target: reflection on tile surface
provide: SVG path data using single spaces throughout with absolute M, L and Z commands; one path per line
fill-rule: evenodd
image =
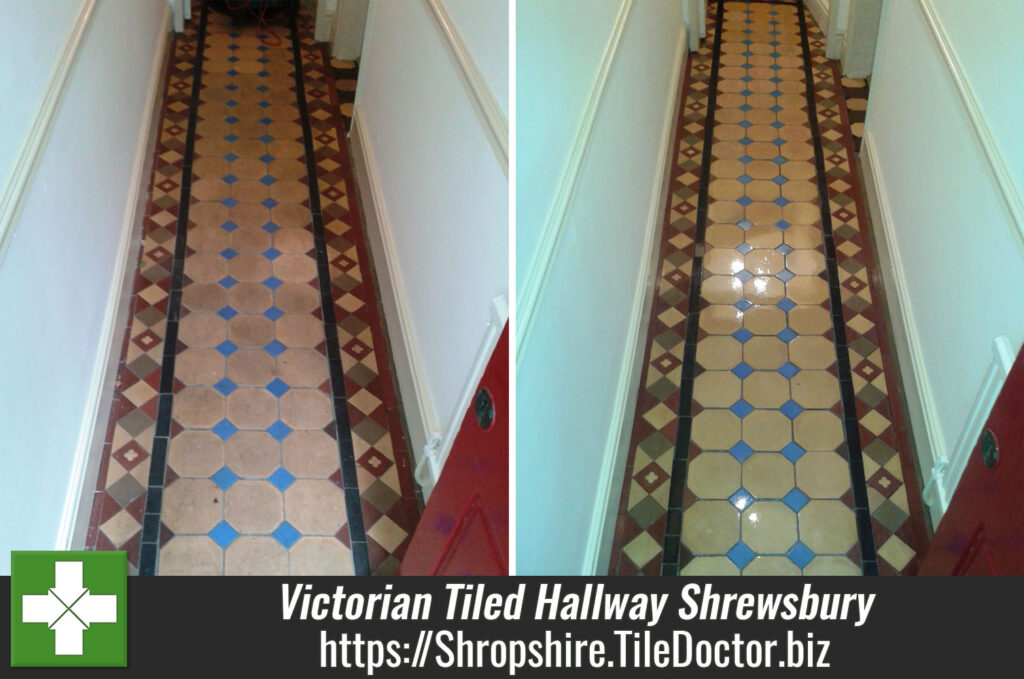
M 708 37 L 687 65 L 669 204 L 669 221 L 661 244 L 662 271 L 651 320 L 647 370 L 639 399 L 610 573 L 624 574 L 851 574 L 876 568 L 881 574 L 915 572 L 921 546 L 921 513 L 912 474 L 906 474 L 898 449 L 903 448 L 891 369 L 884 360 L 884 318 L 872 295 L 857 181 L 851 166 L 850 128 L 842 113 L 838 73 L 824 57 L 824 38 L 806 16 L 814 105 L 809 111 L 800 11 L 795 4 L 730 1 L 708 7 Z M 862 517 L 878 557 L 863 564 L 857 526 L 856 497 L 866 498 Z M 703 226 L 699 315 L 686 318 L 694 288 L 694 247 Z M 707 172 L 707 225 L 696 224 L 703 170 Z M 865 486 L 852 487 L 850 460 L 863 457 Z M 826 189 L 834 250 L 829 248 L 819 195 Z M 717 92 L 710 139 L 705 136 L 711 88 Z M 712 82 L 715 32 L 722 33 L 716 81 Z M 687 323 L 698 325 L 692 352 L 686 352 Z M 815 167 L 815 143 L 821 144 L 825 173 L 820 177 Z M 672 475 L 644 476 L 645 468 L 655 462 Z M 842 325 L 836 326 L 831 312 L 841 300 Z M 844 427 L 844 412 L 855 412 L 857 424 Z M 710 144 L 709 167 L 701 167 L 705 144 Z M 844 400 L 841 380 L 850 380 L 849 396 Z M 664 417 L 665 410 L 679 411 L 681 419 Z M 673 448 L 678 431 L 689 439 Z M 869 481 L 879 471 L 880 491 Z M 812 138 L 812 114 L 820 137 Z M 849 354 L 849 368 L 836 358 Z M 836 327 L 846 332 L 837 344 Z M 678 360 L 661 361 L 666 352 Z

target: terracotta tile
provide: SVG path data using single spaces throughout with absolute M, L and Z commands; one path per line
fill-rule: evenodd
M 319 307 L 320 303 L 319 292 L 311 286 L 305 284 L 291 283 L 284 283 L 274 293 L 275 305 L 288 314 L 307 313 Z
M 271 235 L 261 228 L 256 226 L 241 226 L 230 234 L 229 243 L 231 247 L 241 253 L 250 254 L 256 254 L 261 253 L 271 247 Z
M 273 380 L 277 373 L 275 358 L 262 349 L 239 349 L 227 358 L 227 376 L 239 386 L 265 386 Z
M 299 348 L 308 347 L 314 347 L 324 340 L 324 332 L 322 323 L 314 316 L 294 314 L 289 313 L 284 315 L 275 322 L 275 328 L 276 338 L 286 346 Z
M 740 488 L 740 464 L 730 453 L 703 453 L 690 463 L 688 475 L 688 488 L 698 497 L 702 499 L 727 499 Z
M 764 410 L 756 410 L 743 419 L 742 428 L 742 438 L 754 451 L 779 451 L 793 440 L 791 422 L 785 415 L 778 411 Z
M 174 533 L 206 533 L 221 521 L 223 516 L 223 491 L 208 479 L 198 478 L 180 478 L 168 486 L 163 492 L 162 513 L 161 518 Z
M 707 554 L 723 554 L 733 547 L 739 539 L 739 513 L 728 501 L 718 500 L 698 500 L 683 513 L 682 542 L 694 555 Z
M 213 385 L 225 376 L 225 360 L 222 354 L 213 349 L 188 348 L 177 357 L 175 369 L 175 376 L 187 385 Z
M 274 260 L 272 266 L 274 275 L 284 281 L 300 283 L 308 282 L 315 279 L 317 275 L 316 264 L 314 259 L 305 255 L 282 254 Z
M 800 335 L 820 335 L 832 327 L 831 318 L 827 310 L 817 305 L 798 305 L 788 313 L 789 327 Z
M 313 389 L 292 389 L 280 398 L 280 414 L 281 420 L 294 429 L 321 429 L 333 420 L 333 411 L 330 400 L 321 391 Z
M 758 556 L 749 563 L 743 570 L 743 575 L 756 576 L 791 576 L 800 575 L 800 570 L 789 558 L 777 556 Z
M 857 576 L 861 575 L 861 570 L 859 566 L 850 561 L 850 559 L 844 556 L 816 556 L 804 569 L 804 575 L 811 576 Z
M 780 453 L 772 452 L 760 452 L 749 456 L 742 464 L 743 480 L 743 486 L 757 498 L 779 499 L 783 497 L 795 487 L 795 472 L 793 463 Z
M 334 537 L 314 537 L 309 536 L 301 538 L 290 550 L 291 575 L 327 576 L 334 575 L 353 575 L 352 559 L 348 548 Z
M 260 315 L 241 314 L 228 321 L 228 338 L 240 347 L 263 347 L 274 339 L 274 325 L 272 321 Z
M 799 511 L 800 540 L 817 554 L 837 554 L 844 555 L 857 541 L 857 532 L 853 511 L 839 500 L 811 500 Z
M 223 550 L 211 539 L 207 536 L 190 536 L 176 535 L 160 549 L 159 562 L 159 575 L 223 575 Z
M 317 387 L 329 378 L 328 365 L 324 356 L 320 353 L 311 349 L 287 349 L 277 359 L 279 377 L 287 384 L 293 387 Z
M 225 460 L 228 466 L 238 475 L 242 477 L 266 477 L 273 473 L 281 464 L 281 445 L 267 433 L 258 431 L 239 431 L 225 443 Z
M 797 482 L 801 490 L 811 498 L 840 498 L 850 487 L 850 469 L 847 461 L 832 452 L 815 452 L 811 451 L 804 454 L 796 463 Z
M 779 408 L 790 399 L 790 388 L 789 381 L 776 371 L 755 371 L 743 380 L 742 385 L 743 399 L 756 408 Z
M 206 387 L 186 387 L 174 396 L 172 408 L 173 418 L 186 428 L 211 428 L 223 419 L 225 411 L 224 396 L 214 389 Z
M 698 364 L 709 370 L 730 370 L 740 362 L 741 358 L 743 345 L 731 337 L 727 336 L 710 336 L 698 342 L 696 356 Z
M 806 410 L 798 415 L 793 421 L 794 435 L 795 441 L 806 450 L 825 451 L 835 450 L 843 441 L 843 432 L 841 422 L 837 416 L 828 411 L 822 411 Z
M 749 339 L 743 346 L 743 360 L 755 370 L 775 370 L 782 366 L 787 360 L 787 347 L 785 343 L 776 337 L 759 336 Z
M 823 337 L 806 335 L 795 338 L 789 345 L 789 357 L 791 362 L 801 368 L 808 369 L 824 369 L 835 363 L 836 357 L 835 347 L 830 341 Z
M 285 254 L 304 254 L 312 250 L 314 245 L 312 235 L 307 229 L 288 228 L 290 229 L 282 229 L 274 233 L 273 238 L 273 246 Z
M 711 305 L 702 311 L 700 318 L 701 328 L 711 334 L 730 335 L 741 328 L 744 313 L 732 305 Z
M 304 534 L 334 535 L 346 520 L 346 515 L 343 491 L 331 481 L 298 479 L 285 492 L 285 512 L 288 522 Z
M 241 533 L 269 533 L 279 526 L 284 518 L 282 493 L 268 481 L 258 480 L 239 480 L 225 492 L 224 505 L 224 519 Z
M 792 388 L 793 400 L 805 408 L 812 408 L 829 409 L 839 401 L 840 395 L 838 382 L 832 374 L 823 370 L 802 370 L 792 378 Z
M 182 303 L 184 307 L 193 311 L 208 312 L 215 312 L 227 304 L 227 291 L 221 286 L 213 281 L 206 283 L 192 283 L 183 290 L 182 297 Z
M 743 327 L 756 335 L 776 335 L 786 327 L 786 313 L 774 305 L 758 305 L 750 307 L 743 313 Z
M 786 296 L 796 303 L 815 305 L 825 301 L 828 297 L 828 283 L 817 276 L 795 276 L 786 283 Z
M 741 427 L 739 418 L 729 410 L 707 409 L 696 415 L 693 420 L 692 435 L 692 440 L 703 449 L 707 451 L 723 451 L 728 450 L 740 440 Z
M 736 402 L 741 396 L 741 380 L 728 370 L 709 370 L 704 372 L 695 379 L 694 386 L 694 399 L 706 408 L 727 408 Z
M 741 537 L 744 543 L 757 553 L 782 554 L 789 550 L 797 541 L 797 533 L 796 516 L 790 508 L 781 502 L 762 502 L 755 502 L 745 509 L 741 516 Z
M 200 430 L 186 430 L 171 439 L 168 451 L 168 464 L 179 476 L 208 478 L 224 465 L 224 444 L 222 440 L 210 431 Z
M 740 575 L 739 569 L 727 557 L 721 556 L 713 557 L 696 557 L 692 559 L 681 569 L 680 574 L 692 577 L 715 576 Z
M 241 536 L 224 550 L 224 557 L 225 575 L 287 575 L 289 571 L 289 562 L 288 553 L 280 543 L 272 537 L 256 536 Z
M 283 466 L 296 477 L 327 478 L 336 472 L 340 464 L 337 443 L 322 431 L 300 431 L 293 431 L 281 444 Z

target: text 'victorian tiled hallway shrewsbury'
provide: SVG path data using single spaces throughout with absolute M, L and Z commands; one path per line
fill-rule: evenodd
M 755 2 L 708 2 L 708 35 L 686 67 L 652 317 L 610 571 L 614 574 L 909 574 L 917 571 L 924 527 L 875 275 L 838 66 L 824 57 L 824 37 L 799 3 Z
M 312 18 L 304 11 L 280 16 L 261 27 L 195 3 L 191 24 L 175 38 L 170 54 L 138 271 L 88 537 L 89 549 L 125 549 L 134 572 L 169 574 L 384 574 L 395 572 L 419 516 L 383 330 L 330 63 L 324 47 L 312 39 Z

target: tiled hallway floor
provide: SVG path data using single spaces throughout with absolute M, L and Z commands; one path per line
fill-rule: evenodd
M 916 572 L 924 527 L 889 355 L 884 314 L 878 301 L 847 115 L 837 68 L 824 57 L 824 35 L 795 3 L 708 2 L 708 38 L 687 65 L 657 288 L 610 573 L 624 574 L 887 574 Z
M 273 28 L 283 39 L 261 41 L 254 24 L 234 26 L 228 17 L 196 5 L 191 26 L 175 38 L 170 61 L 135 293 L 90 527 L 88 548 L 127 550 L 131 566 L 143 574 L 387 574 L 396 570 L 418 516 L 394 386 L 330 65 L 323 48 L 312 40 L 311 18 L 301 11 L 295 36 L 283 22 Z

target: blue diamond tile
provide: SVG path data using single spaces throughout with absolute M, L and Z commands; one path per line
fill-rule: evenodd
M 783 207 L 788 204 L 790 201 L 784 197 L 780 196 L 772 201 L 776 206 Z
M 744 362 L 741 362 L 731 370 L 732 373 L 741 379 L 744 379 L 754 372 L 753 368 Z
M 794 488 L 782 498 L 783 502 L 795 512 L 799 512 L 809 501 L 808 496 L 804 494 L 799 488 Z
M 274 137 L 268 134 L 266 134 L 260 137 L 259 136 L 259 140 L 265 143 L 269 143 L 273 141 L 274 141 Z
M 232 133 L 225 136 L 224 139 L 229 142 L 233 142 L 238 140 L 239 138 L 238 136 Z
M 274 305 L 263 312 L 263 315 L 271 321 L 277 321 L 285 313 Z
M 277 180 L 273 177 L 268 174 L 264 176 L 258 181 L 263 183 L 268 186 L 274 184 Z
M 753 274 L 746 270 L 742 270 L 735 275 L 735 279 L 736 278 L 745 283 L 752 278 L 753 278 Z
M 787 282 L 793 278 L 794 274 L 787 269 L 783 269 L 778 273 L 776 275 L 777 278 L 784 282 Z
M 234 343 L 229 340 L 225 340 L 225 341 L 216 346 L 216 348 L 220 353 L 226 357 L 234 353 L 239 348 Z
M 225 206 L 229 208 L 229 209 L 235 207 L 238 203 L 238 201 L 232 197 L 229 196 L 220 202 Z
M 754 249 L 750 244 L 746 243 L 742 243 L 735 248 L 742 254 L 747 254 Z
M 284 284 L 281 280 L 273 276 L 271 276 L 261 282 L 271 290 L 275 290 Z
M 814 553 L 803 543 L 798 541 L 789 551 L 786 555 L 795 565 L 802 569 L 815 557 Z
M 266 85 L 261 85 L 255 89 L 261 92 L 265 92 L 269 90 L 269 87 Z
M 268 153 L 269 154 L 265 154 L 259 158 L 264 163 L 268 164 L 274 161 L 275 157 Z
M 787 327 L 785 328 L 777 334 L 777 337 L 787 344 L 789 343 L 799 335 L 791 329 Z
M 774 139 L 770 142 L 777 146 L 782 146 L 785 142 L 785 140 L 779 137 L 778 137 Z
M 273 356 L 277 357 L 286 349 L 285 345 L 276 340 L 273 340 L 264 347 L 265 350 Z
M 279 420 L 265 430 L 278 441 L 283 440 L 293 430 L 281 421 Z
M 223 395 L 227 396 L 237 389 L 237 385 L 227 377 L 223 378 L 214 385 L 214 388 Z
M 231 276 L 226 276 L 218 281 L 219 285 L 220 285 L 226 289 L 230 289 L 236 285 L 239 282 Z
M 730 454 L 741 463 L 754 454 L 753 450 L 747 443 L 740 441 L 732 447 L 729 451 Z
M 754 225 L 753 223 L 746 219 L 741 219 L 737 224 L 741 229 L 745 231 Z
M 234 107 L 238 105 L 238 102 L 232 99 L 230 99 L 223 103 L 229 107 Z
M 280 251 L 275 248 L 271 247 L 264 251 L 263 251 L 262 255 L 267 259 L 274 260 L 282 254 Z
M 228 62 L 234 63 L 240 60 L 239 59 L 239 58 L 235 56 L 232 56 L 227 59 Z
M 752 144 L 754 140 L 748 137 L 744 137 L 739 140 L 740 144 L 747 145 Z
M 223 258 L 230 260 L 237 256 L 239 253 L 235 250 L 231 248 L 226 248 L 219 253 Z
M 741 541 L 740 541 L 725 554 L 738 568 L 742 569 L 755 558 L 755 553 Z
M 277 201 L 271 198 L 268 198 L 259 203 L 268 209 L 270 209 L 278 205 Z
M 781 254 L 786 255 L 790 254 L 793 250 L 793 248 L 787 244 L 783 243 L 774 249 Z
M 741 488 L 728 498 L 730 502 L 737 510 L 742 511 L 754 501 L 754 497 L 747 491 L 743 488 Z
M 239 534 L 230 524 L 223 520 L 209 532 L 209 536 L 222 548 L 226 548 L 236 539 Z
M 746 154 L 738 158 L 739 161 L 745 164 L 747 164 L 753 161 L 752 157 Z
M 276 378 L 266 385 L 266 389 L 272 393 L 275 397 L 279 398 L 289 390 L 290 386 L 278 378 Z
M 794 442 L 790 442 L 779 452 L 792 462 L 796 462 L 805 453 L 804 449 Z
M 792 225 L 788 221 L 784 220 L 780 220 L 774 225 L 783 231 Z
M 754 124 L 749 121 L 745 120 L 739 123 L 739 127 L 740 126 L 745 129 L 750 127 Z
M 226 490 L 235 484 L 240 479 L 229 467 L 225 466 L 214 473 L 210 478 L 215 484 L 223 490 Z
M 750 308 L 753 304 L 744 298 L 742 298 L 733 304 L 735 307 L 742 311 L 745 311 Z
M 778 97 L 782 95 L 782 93 L 780 90 L 776 89 L 769 93 L 771 97 Z
M 746 196 L 742 196 L 735 201 L 737 202 L 745 207 L 752 203 L 754 201 L 750 197 Z
M 238 181 L 238 178 L 232 174 L 228 174 L 222 178 L 226 183 L 230 185 Z
M 784 311 L 787 312 L 791 311 L 796 305 L 793 301 L 788 298 L 784 298 L 778 302 L 777 306 Z
M 797 404 L 794 400 L 789 400 L 780 407 L 780 411 L 790 419 L 795 419 L 804 410 L 803 407 Z
M 224 159 L 229 162 L 233 162 L 237 160 L 239 158 L 236 154 L 230 153 L 223 155 L 223 159 Z
M 745 97 L 751 96 L 754 93 L 748 89 L 745 89 L 738 94 L 740 94 Z
M 748 175 L 744 174 L 745 175 L 741 175 L 738 179 L 741 183 L 745 185 L 754 180 L 753 179 L 753 178 Z
M 225 320 L 230 320 L 238 315 L 238 312 L 229 306 L 225 306 L 218 310 L 217 314 Z
M 731 335 L 738 341 L 742 343 L 746 342 L 754 336 L 752 332 L 742 327 Z
M 283 491 L 287 489 L 295 480 L 294 476 L 282 467 L 279 467 L 275 472 L 268 477 L 268 481 L 280 490 Z
M 792 379 L 800 370 L 797 366 L 789 362 L 788 362 L 781 366 L 777 371 L 788 379 Z
M 780 155 L 773 158 L 772 161 L 776 163 L 777 165 L 781 165 L 788 161 L 787 160 L 787 159 Z
M 259 118 L 258 122 L 264 125 L 268 125 L 272 123 L 274 121 L 270 118 L 268 117 L 264 117 L 260 119 Z
M 747 104 L 744 104 L 739 107 L 739 110 L 746 112 L 753 110 L 751 106 Z M 746 56 L 750 56 L 749 52 Z
M 238 430 L 231 422 L 226 419 L 222 419 L 218 424 L 213 427 L 212 431 L 220 438 L 225 441 L 235 434 Z
M 228 220 L 220 225 L 220 228 L 229 233 L 233 232 L 239 228 L 237 224 L 232 221 Z
M 777 113 L 783 110 L 781 106 L 776 105 L 769 108 L 770 111 Z
M 265 71 L 260 71 L 260 72 L 256 74 L 260 77 L 266 77 L 270 75 L 269 72 Z M 269 102 L 261 102 L 260 106 L 261 105 L 270 106 Z
M 272 536 L 283 546 L 287 549 L 294 545 L 301 537 L 301 533 L 285 520 L 278 528 L 273 531 Z
M 751 405 L 742 399 L 730 406 L 730 410 L 738 417 L 742 419 L 751 413 L 755 409 Z
M 230 85 L 225 86 L 225 89 L 229 91 L 234 91 L 238 89 L 238 86 L 233 83 L 228 84 Z

